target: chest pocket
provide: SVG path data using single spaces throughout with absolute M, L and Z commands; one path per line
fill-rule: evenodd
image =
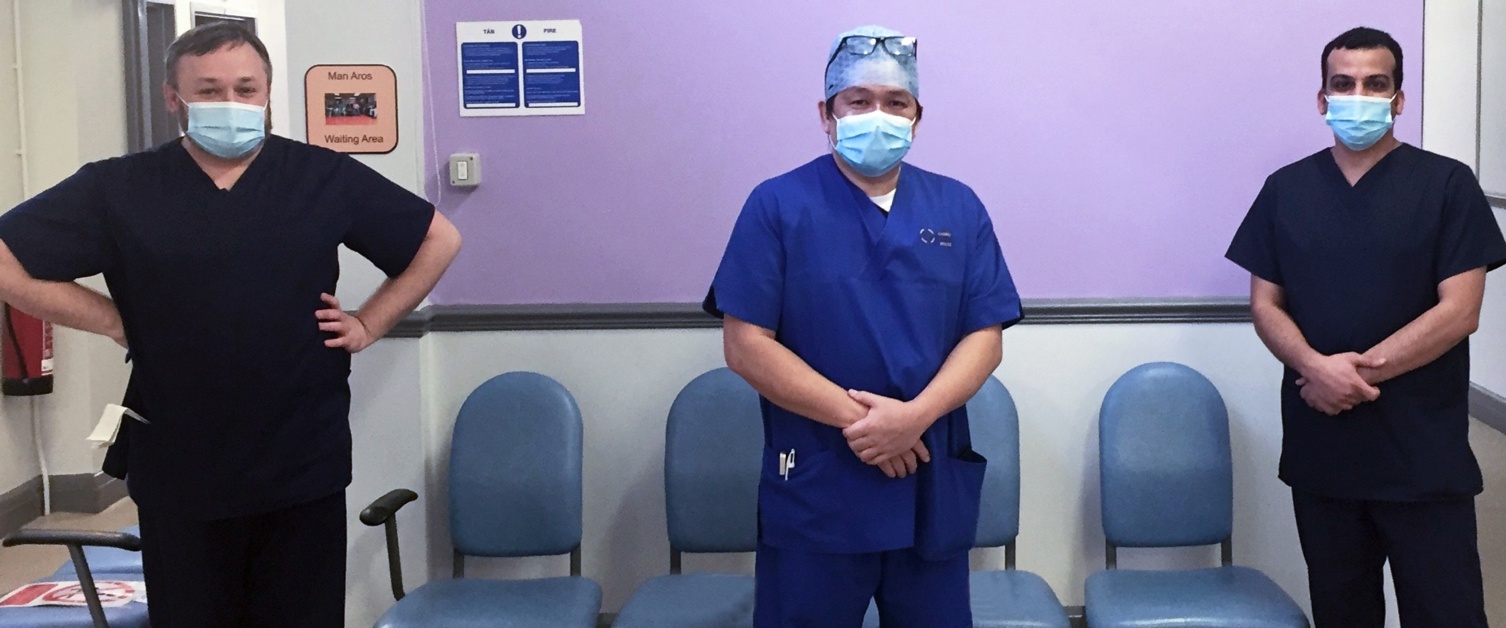
M 884 276 L 897 281 L 944 286 L 950 288 L 961 287 L 965 280 L 967 252 L 955 230 L 942 227 L 922 227 L 911 229 L 915 234 L 899 234 L 898 242 L 891 244 L 892 248 L 884 262 Z

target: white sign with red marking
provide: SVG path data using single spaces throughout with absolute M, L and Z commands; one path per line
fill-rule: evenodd
M 25 585 L 0 598 L 0 608 L 52 606 L 86 607 L 87 601 L 80 583 L 76 581 L 70 582 L 44 582 Z M 107 608 L 124 606 L 133 602 L 146 602 L 146 590 L 143 582 L 129 581 L 97 580 L 95 586 L 102 606 Z

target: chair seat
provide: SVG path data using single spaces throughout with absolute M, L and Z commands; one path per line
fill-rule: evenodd
M 385 613 L 376 623 L 376 628 L 447 628 L 451 627 L 542 628 L 595 628 L 601 602 L 601 589 L 594 581 L 579 576 L 528 580 L 455 579 L 432 582 L 409 593 Z
M 612 624 L 613 628 L 751 628 L 753 624 L 754 592 L 753 576 L 725 574 L 681 574 L 656 577 L 644 583 L 630 598 Z
M 92 575 L 100 579 L 141 580 L 143 570 L 141 552 L 108 547 L 90 546 L 84 548 L 85 557 Z M 77 580 L 75 567 L 71 559 L 66 561 L 52 576 L 53 580 Z M 119 530 L 124 533 L 139 537 L 140 533 L 139 526 L 131 526 Z
M 84 607 L 30 607 L 26 608 L 8 608 L 0 609 L 0 628 L 86 628 L 93 625 L 88 609 Z M 147 604 L 133 603 L 123 607 L 104 609 L 110 628 L 149 628 Z
M 970 597 L 974 628 L 1069 628 L 1070 622 L 1056 594 L 1041 577 L 1033 573 L 1010 569 L 1012 570 L 973 572 L 970 577 Z
M 1177 571 L 1109 570 L 1092 574 L 1085 583 L 1085 607 L 1087 623 L 1095 628 L 1131 627 L 1136 628 L 1184 627 L 1215 628 L 1307 628 L 1308 622 L 1302 610 L 1279 586 L 1257 570 L 1241 567 L 1222 567 L 1209 569 Z
M 970 574 L 970 598 L 974 628 L 1069 628 L 1070 621 L 1058 598 L 1046 582 L 1036 574 L 1017 570 L 974 572 Z M 870 602 L 863 624 L 864 628 L 879 628 L 879 616 L 876 603 Z

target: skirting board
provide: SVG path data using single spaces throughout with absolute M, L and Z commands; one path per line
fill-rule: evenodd
M 1484 424 L 1506 434 L 1506 398 L 1482 387 L 1477 384 L 1472 384 L 1470 392 L 1469 404 L 1471 416 Z
M 0 536 L 8 535 L 41 516 L 43 510 L 41 477 L 37 476 L 28 480 L 21 485 L 0 495 Z
M 127 496 L 125 483 L 115 478 L 100 473 L 59 475 L 51 476 L 52 508 L 54 512 L 98 513 Z M 43 508 L 42 479 L 39 475 L 26 481 L 22 485 L 0 495 L 0 536 L 7 535 L 41 516 Z

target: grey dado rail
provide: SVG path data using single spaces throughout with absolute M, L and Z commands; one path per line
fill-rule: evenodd
M 687 329 L 720 327 L 720 320 L 702 312 L 699 303 L 629 303 L 619 304 L 470 305 L 429 306 L 401 321 L 390 333 L 390 337 L 415 338 L 431 332 L 642 329 Z M 1240 298 L 1220 299 L 1125 299 L 1103 300 L 1059 299 L 1027 299 L 1024 303 L 1024 318 L 1021 324 L 1134 324 L 1157 323 L 1241 323 L 1250 321 L 1248 300 Z

